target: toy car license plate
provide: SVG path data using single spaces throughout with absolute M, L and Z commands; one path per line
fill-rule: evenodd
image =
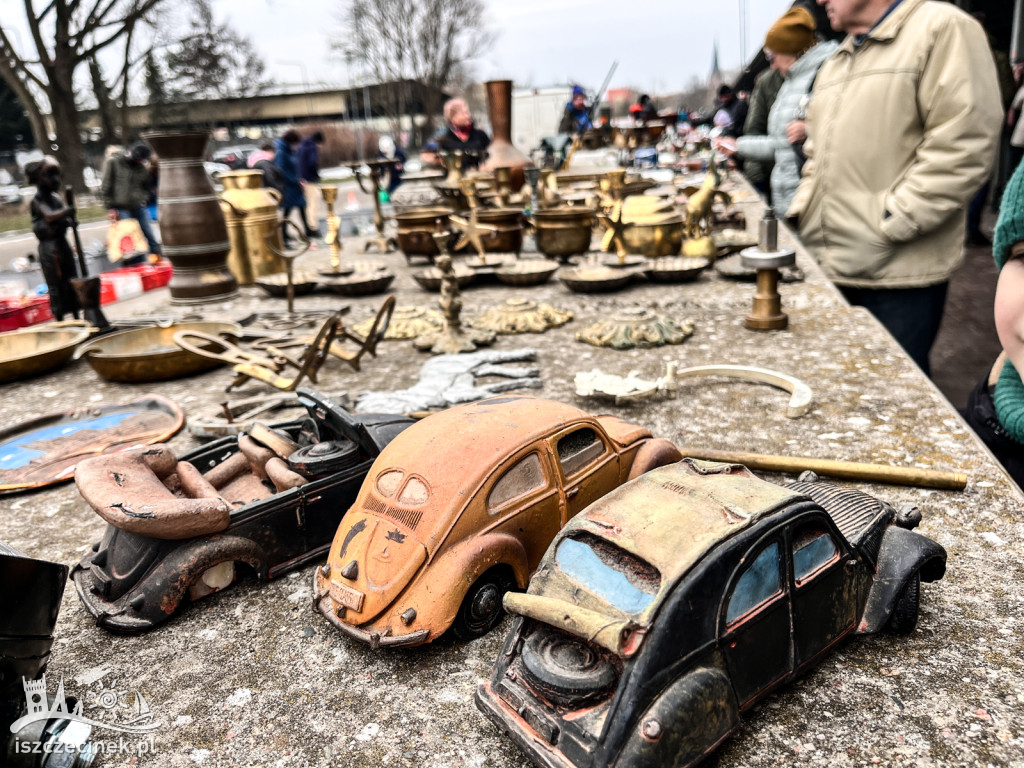
M 356 590 L 345 585 L 332 583 L 329 589 L 330 597 L 337 603 L 347 608 L 357 612 L 361 610 L 364 598 L 364 594 Z

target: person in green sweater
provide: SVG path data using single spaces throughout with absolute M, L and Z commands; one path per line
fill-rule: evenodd
M 994 319 L 1002 350 L 988 375 L 980 381 L 970 395 L 963 417 L 982 439 L 1018 485 L 1024 488 L 1024 388 L 1019 371 L 1024 370 L 1024 162 L 1017 167 L 1005 188 L 993 239 L 993 257 L 1000 270 L 994 302 Z

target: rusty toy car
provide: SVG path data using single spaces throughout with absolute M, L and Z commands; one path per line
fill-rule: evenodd
M 740 715 L 768 692 L 813 666 L 846 635 L 889 631 L 908 634 L 916 625 L 921 581 L 935 581 L 944 575 L 946 554 L 939 544 L 911 530 L 921 519 L 915 508 L 898 511 L 866 493 L 819 481 L 812 475 L 784 488 L 758 479 L 743 466 L 687 460 L 650 472 L 605 496 L 568 523 L 553 541 L 525 594 L 507 594 L 504 607 L 517 615 L 489 682 L 479 686 L 476 705 L 542 766 L 689 766 L 698 762 L 739 726 Z
M 509 589 L 523 589 L 552 538 L 569 518 L 631 477 L 680 458 L 673 444 L 614 416 L 593 416 L 575 407 L 534 397 L 504 396 L 455 407 L 429 417 L 397 437 L 382 453 L 370 471 L 353 508 L 341 523 L 325 564 L 314 576 L 314 603 L 337 629 L 372 646 L 409 646 L 433 641 L 451 627 L 456 637 L 464 640 L 489 632 L 503 616 L 502 597 Z
M 216 440 L 177 459 L 166 445 L 155 445 L 81 461 L 75 471 L 79 492 L 108 524 L 102 539 L 71 571 L 80 599 L 101 627 L 122 632 L 140 632 L 156 626 L 174 614 L 186 598 L 198 599 L 233 583 L 237 564 L 252 570 L 259 579 L 272 579 L 314 560 L 322 558 L 345 511 L 351 506 L 367 472 L 382 449 L 413 421 L 396 415 L 353 415 L 309 389 L 297 390 L 308 417 L 273 427 L 257 424 L 246 433 Z

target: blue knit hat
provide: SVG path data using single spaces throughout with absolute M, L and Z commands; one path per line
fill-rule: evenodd
M 1010 250 L 1014 244 L 1024 240 L 1024 163 L 1019 164 L 1005 187 L 1001 200 L 1000 209 L 993 237 L 993 254 L 997 267 L 1001 270 L 1009 256 Z
M 585 90 L 580 85 L 575 85 L 572 90 L 572 97 L 574 98 L 579 95 L 586 97 Z

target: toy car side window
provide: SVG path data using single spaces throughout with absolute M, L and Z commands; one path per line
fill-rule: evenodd
M 813 524 L 797 528 L 794 532 L 792 539 L 792 552 L 794 579 L 797 585 L 811 577 L 827 565 L 837 560 L 839 556 L 839 550 L 830 533 L 818 524 Z
M 557 451 L 564 475 L 568 477 L 575 474 L 605 454 L 605 446 L 601 437 L 591 427 L 584 427 L 563 436 L 558 440 Z
M 535 452 L 531 452 L 507 470 L 503 476 L 495 482 L 488 496 L 487 502 L 488 514 L 492 515 L 497 514 L 506 503 L 512 500 L 526 495 L 533 491 L 544 487 L 547 482 L 539 455 Z
M 769 544 L 756 556 L 736 582 L 729 600 L 726 615 L 726 623 L 730 624 L 755 611 L 781 592 L 780 565 L 780 546 L 776 540 Z

